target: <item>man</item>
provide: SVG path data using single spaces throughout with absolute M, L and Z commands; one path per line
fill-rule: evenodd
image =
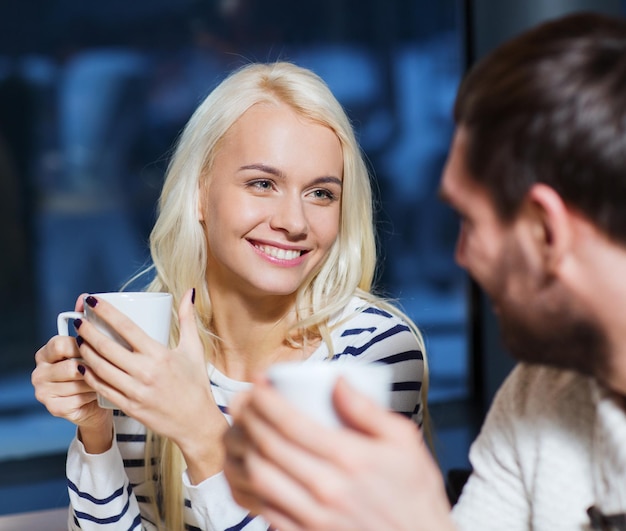
M 450 518 L 442 479 L 419 434 L 406 421 L 376 407 L 341 381 L 335 389 L 334 402 L 348 429 L 326 430 L 298 414 L 262 380 L 234 411 L 234 426 L 226 435 L 227 455 L 226 474 L 238 502 L 261 514 L 280 530 L 326 530 L 517 529 L 626 529 L 626 319 L 626 285 L 622 271 L 626 271 L 626 21 L 592 14 L 575 14 L 539 26 L 502 45 L 470 72 L 459 89 L 455 107 L 457 129 L 441 183 L 441 196 L 462 216 L 455 258 L 487 292 L 498 315 L 507 349 L 522 362 L 503 384 L 470 455 L 474 470 Z

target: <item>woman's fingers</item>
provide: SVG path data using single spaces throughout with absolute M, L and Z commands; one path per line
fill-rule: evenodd
M 77 341 L 74 337 L 64 336 L 55 336 L 49 340 L 47 344 L 38 350 L 35 356 L 36 366 L 31 375 L 31 381 L 35 391 L 35 396 L 48 410 L 52 415 L 66 419 L 80 426 L 87 424 L 98 425 L 104 421 L 107 413 L 97 407 L 96 394 L 93 388 L 85 378 L 86 367 L 87 363 L 79 349 Z
M 138 402 L 144 388 L 132 374 L 132 367 L 136 365 L 136 360 L 128 359 L 138 355 L 130 352 L 112 340 L 105 337 L 104 340 L 98 339 L 97 347 L 93 348 L 87 340 L 83 341 L 80 347 L 80 351 L 84 361 L 85 370 L 84 375 L 85 382 L 96 392 L 117 405 L 123 410 L 127 409 L 130 401 Z M 88 327 L 88 322 L 79 328 L 83 331 L 83 326 Z M 115 365 L 116 360 L 126 360 L 117 362 L 122 366 Z
M 95 392 L 87 386 L 79 388 L 74 388 L 67 386 L 63 389 L 59 389 L 57 394 L 44 404 L 52 415 L 58 417 L 65 418 L 73 422 L 80 422 L 80 411 L 85 405 L 96 401 L 97 397 Z
M 99 356 L 104 358 L 111 364 L 136 378 L 140 378 L 146 367 L 146 361 L 141 359 L 141 355 L 149 355 L 153 356 L 164 355 L 170 352 L 167 348 L 146 334 L 143 330 L 106 300 L 94 298 L 92 312 L 109 326 L 127 345 L 120 344 L 117 339 L 112 339 L 105 335 L 92 323 L 85 319 L 78 323 L 78 333 L 85 342 L 90 344 L 92 348 Z M 198 333 L 193 302 L 194 290 L 190 289 L 182 299 L 179 310 L 180 338 L 179 351 L 192 353 L 204 362 L 204 349 Z M 103 380 L 109 380 L 112 374 L 101 373 L 98 366 L 89 358 L 91 367 Z M 133 352 L 134 356 L 128 356 L 128 345 Z
M 101 333 L 89 320 L 82 320 L 77 327 L 79 349 L 80 355 L 84 360 L 86 365 L 103 379 L 109 381 L 114 381 L 121 377 L 120 373 L 128 374 L 139 368 L 140 362 L 135 354 L 114 340 Z
M 188 352 L 196 356 L 200 356 L 204 363 L 204 349 L 198 332 L 194 305 L 195 299 L 195 289 L 191 289 L 186 292 L 181 301 L 179 308 L 179 320 L 180 336 L 178 350 L 184 352 Z
M 35 396 L 38 401 L 47 405 L 60 398 L 65 398 L 81 394 L 93 393 L 93 389 L 84 380 L 82 376 L 73 363 L 69 362 L 63 362 L 55 365 L 45 375 L 40 371 L 34 371 L 31 378 L 35 391 Z
M 84 392 L 86 385 L 79 370 L 81 363 L 77 346 L 74 338 L 55 336 L 35 354 L 36 367 L 31 374 L 31 382 L 35 390 L 35 395 L 38 400 L 46 405 L 57 396 L 67 396 L 73 392 Z M 62 383 L 69 383 L 75 385 L 61 386 Z
M 204 349 L 197 329 L 193 298 L 193 290 L 189 290 L 182 298 L 179 308 L 180 342 L 174 350 L 151 338 L 107 301 L 86 299 L 87 304 L 93 309 L 88 312 L 109 325 L 121 338 L 129 344 L 132 350 L 103 334 L 95 324 L 95 319 L 85 319 L 76 324 L 81 343 L 80 352 L 86 367 L 85 380 L 98 394 L 112 402 L 127 414 L 162 434 L 176 438 L 176 442 L 186 447 L 199 447 L 198 432 L 209 430 L 204 424 L 201 430 L 197 423 L 198 415 L 205 415 L 207 410 L 211 410 L 208 420 L 216 426 L 227 422 L 214 404 L 204 356 Z M 221 433 L 214 430 L 216 439 Z M 190 471 L 193 463 L 187 462 Z
M 85 380 L 79 368 L 84 366 L 82 360 L 75 358 L 68 358 L 52 363 L 39 361 L 31 376 L 31 381 L 35 391 L 35 398 L 44 405 L 53 416 L 64 418 L 78 424 L 81 420 L 83 406 L 96 400 L 96 395 L 93 389 Z M 41 358 L 46 358 L 46 354 L 42 354 Z
M 81 330 L 79 333 L 84 339 L 89 341 L 98 352 L 102 351 L 99 347 L 101 343 L 103 349 L 111 342 L 115 344 L 126 343 L 124 346 L 135 352 L 140 352 L 145 345 L 153 343 L 159 345 L 159 343 L 148 335 L 128 317 L 109 302 L 102 298 L 98 298 L 90 296 L 85 299 L 87 304 L 91 307 L 90 312 L 97 317 L 97 319 L 104 322 L 113 331 L 116 338 L 112 340 L 95 327 L 101 337 L 96 336 L 92 333 L 88 339 Z M 89 322 L 87 319 L 81 319 L 82 323 Z M 82 328 L 82 324 L 78 327 Z
M 83 312 L 84 310 L 84 298 L 89 294 L 87 293 L 81 293 L 78 297 L 75 303 L 75 311 L 78 312 Z
M 80 357 L 80 355 L 76 341 L 73 337 L 63 336 L 55 336 L 49 340 L 47 344 L 40 348 L 35 355 L 35 361 L 37 365 L 42 364 L 53 364 L 66 359 Z
M 86 302 L 91 306 L 91 311 L 98 321 L 86 319 L 79 319 L 74 322 L 80 346 L 81 355 L 92 371 L 102 380 L 110 383 L 115 382 L 115 388 L 125 382 L 124 374 L 130 375 L 135 378 L 140 378 L 144 371 L 146 364 L 142 358 L 143 354 L 159 354 L 167 348 L 149 336 L 129 318 L 104 299 L 97 299 L 93 297 Z M 101 330 L 103 321 L 113 332 L 115 338 L 109 337 L 111 332 L 105 333 Z

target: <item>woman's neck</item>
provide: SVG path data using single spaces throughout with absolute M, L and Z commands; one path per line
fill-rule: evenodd
M 295 322 L 295 312 L 293 299 L 281 298 L 253 301 L 239 297 L 211 292 L 211 298 L 213 309 L 213 330 L 219 338 L 218 348 L 212 361 L 216 368 L 231 378 L 248 382 L 256 374 L 264 372 L 271 364 L 279 361 L 303 359 L 309 356 L 317 345 L 307 345 L 304 349 L 290 345 L 287 339 L 288 330 Z

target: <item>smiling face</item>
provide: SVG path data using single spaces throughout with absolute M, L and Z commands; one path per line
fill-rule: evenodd
M 465 165 L 466 131 L 461 127 L 456 133 L 441 182 L 441 196 L 460 214 L 461 222 L 455 254 L 456 260 L 483 289 L 490 300 L 498 317 L 504 343 L 516 359 L 577 370 L 582 373 L 601 377 L 608 369 L 608 355 L 606 342 L 598 323 L 593 314 L 561 280 L 544 260 L 552 243 L 538 228 L 536 211 L 526 203 L 510 223 L 501 220 L 485 187 L 471 178 Z
M 221 141 L 211 172 L 201 189 L 200 220 L 204 223 L 208 250 L 207 282 L 210 290 L 228 288 L 249 296 L 293 296 L 305 279 L 324 259 L 338 236 L 340 220 L 343 170 L 343 157 L 339 139 L 331 129 L 303 118 L 286 105 L 257 104 L 246 111 L 235 123 Z
M 524 256 L 520 256 L 521 250 L 517 248 L 512 224 L 505 224 L 499 219 L 487 190 L 469 176 L 465 164 L 466 135 L 464 129 L 459 129 L 455 135 L 448 159 L 444 170 L 440 188 L 440 195 L 456 212 L 460 218 L 460 224 L 455 253 L 456 262 L 481 286 L 491 300 L 498 313 L 505 298 L 515 298 L 515 292 L 523 292 L 511 269 L 525 269 Z M 515 266 L 510 269 L 509 257 L 514 257 Z M 522 270 L 521 279 L 525 276 Z

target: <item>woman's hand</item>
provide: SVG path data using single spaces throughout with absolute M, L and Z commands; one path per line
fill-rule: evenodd
M 340 531 L 364 531 L 385 529 L 391 531 L 446 530 L 453 529 L 442 478 L 424 443 L 417 426 L 405 418 L 384 409 L 340 380 L 334 392 L 334 405 L 347 428 L 336 429 L 323 426 L 299 413 L 265 382 L 259 382 L 252 391 L 237 400 L 231 409 L 234 423 L 224 436 L 227 456 L 224 470 L 236 501 L 255 513 L 260 514 L 280 531 L 319 531 L 329 529 Z
M 83 440 L 87 451 L 91 453 L 99 453 L 109 448 L 112 440 L 112 415 L 110 411 L 102 409 L 98 406 L 95 390 L 84 380 L 85 366 L 78 348 L 75 338 L 66 336 L 55 336 L 35 354 L 36 366 L 31 376 L 36 398 L 44 405 L 52 415 L 69 420 L 79 427 L 79 431 L 89 434 L 89 441 Z M 83 312 L 83 298 L 81 294 L 76 303 L 76 311 Z
M 197 330 L 193 304 L 193 293 L 191 289 L 182 299 L 179 310 L 180 339 L 176 348 L 170 349 L 153 339 L 105 300 L 93 298 L 92 311 L 118 333 L 131 347 L 131 351 L 103 334 L 86 319 L 79 323 L 78 332 L 83 341 L 79 349 L 87 367 L 85 382 L 104 397 L 110 400 L 126 413 L 154 431 L 169 438 L 177 444 L 185 456 L 191 481 L 197 483 L 221 470 L 223 458 L 221 438 L 227 426 L 227 422 L 215 403 L 210 386 L 203 346 Z

